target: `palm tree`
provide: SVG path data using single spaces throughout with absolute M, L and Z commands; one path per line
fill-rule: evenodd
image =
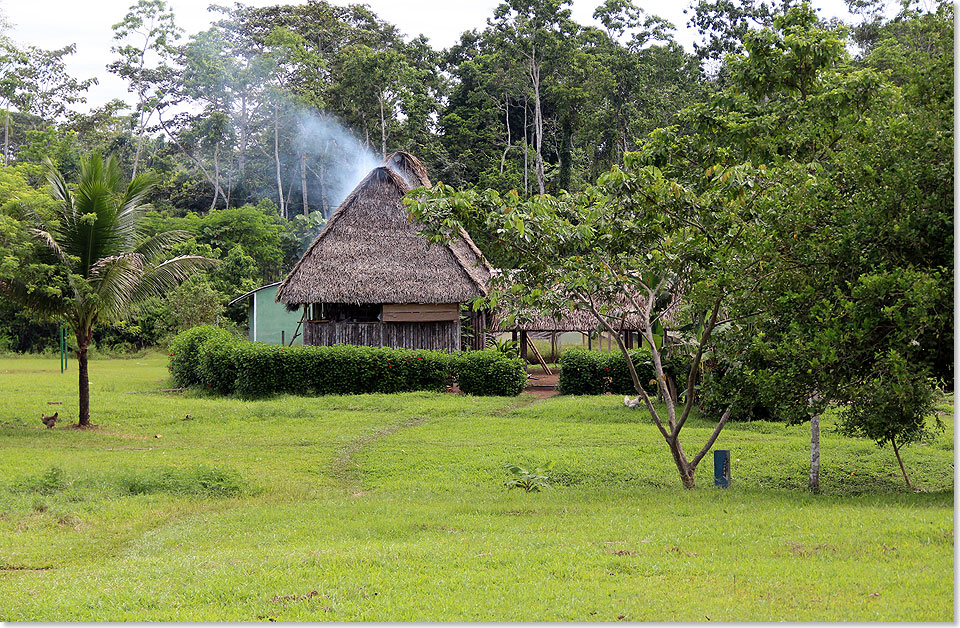
M 148 176 L 138 175 L 125 185 L 119 166 L 112 156 L 105 159 L 95 153 L 81 160 L 78 183 L 72 187 L 52 163 L 47 161 L 47 177 L 57 208 L 54 217 L 43 217 L 27 210 L 31 233 L 39 242 L 63 281 L 61 290 L 40 290 L 25 281 L 6 281 L 3 285 L 6 295 L 39 315 L 65 320 L 76 336 L 79 377 L 79 427 L 90 425 L 89 407 L 88 350 L 97 321 L 119 320 L 135 305 L 151 295 L 162 295 L 201 268 L 212 266 L 216 261 L 204 257 L 188 255 L 164 259 L 173 245 L 191 236 L 185 231 L 164 232 L 149 236 L 143 227 L 142 217 L 152 207 L 144 202 L 154 183 Z

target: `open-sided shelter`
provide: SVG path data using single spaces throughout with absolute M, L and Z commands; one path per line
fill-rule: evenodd
M 292 308 L 305 308 L 304 343 L 310 345 L 343 344 L 448 350 L 462 349 L 460 305 L 486 293 L 491 269 L 466 233 L 449 245 L 429 244 L 410 220 L 401 200 L 411 188 L 430 185 L 425 167 L 411 154 L 400 152 L 389 155 L 382 166 L 374 169 L 344 200 L 319 235 L 278 288 L 276 300 Z

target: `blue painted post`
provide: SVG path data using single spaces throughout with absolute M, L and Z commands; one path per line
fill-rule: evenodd
M 731 481 L 730 456 L 730 450 L 714 450 L 715 477 L 715 486 L 719 488 L 729 488 Z

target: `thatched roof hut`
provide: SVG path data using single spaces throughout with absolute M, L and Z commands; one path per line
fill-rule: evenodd
M 401 199 L 414 187 L 430 184 L 423 164 L 409 153 L 398 152 L 389 155 L 382 166 L 376 168 L 346 197 L 322 231 L 278 288 L 277 300 L 290 306 L 315 305 L 312 322 L 373 323 L 456 323 L 445 332 L 448 340 L 456 333 L 458 342 L 434 340 L 422 348 L 459 348 L 459 305 L 486 294 L 491 269 L 467 234 L 447 245 L 432 245 L 418 233 L 419 227 L 410 220 Z M 401 333 L 392 327 L 379 343 L 388 346 L 410 346 L 424 343 L 410 339 L 390 340 L 390 334 Z M 348 344 L 377 344 L 371 340 L 357 337 L 347 334 Z M 362 312 L 350 311 L 350 306 L 366 308 Z M 333 344 L 325 341 L 315 344 Z M 424 307 L 398 307 L 417 305 Z

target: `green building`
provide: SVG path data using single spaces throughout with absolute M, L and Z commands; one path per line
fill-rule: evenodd
M 302 314 L 300 310 L 289 311 L 285 305 L 276 301 L 277 289 L 281 282 L 275 282 L 244 294 L 230 302 L 231 305 L 247 300 L 249 329 L 249 341 L 259 341 L 275 344 L 303 344 L 303 331 L 300 325 Z

